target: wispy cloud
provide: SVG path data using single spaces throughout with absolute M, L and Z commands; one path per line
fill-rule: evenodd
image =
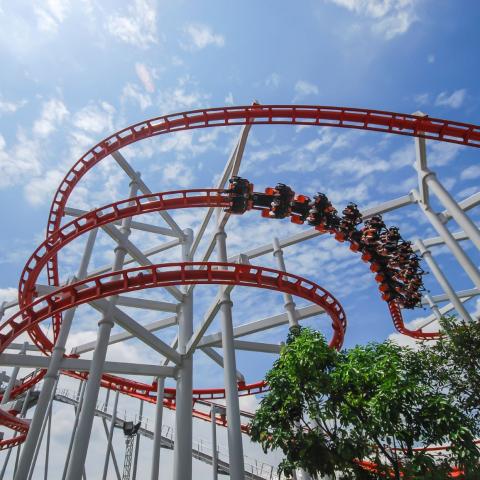
M 122 102 L 126 102 L 131 101 L 139 106 L 142 111 L 151 106 L 152 102 L 150 95 L 147 94 L 140 90 L 140 89 L 136 84 L 127 83 L 123 89 L 121 97 Z
M 473 166 L 468 167 L 461 172 L 460 176 L 462 180 L 472 180 L 480 177 L 480 166 L 476 165 L 471 165 Z
M 155 90 L 155 86 L 154 79 L 155 75 L 154 71 L 142 63 L 135 63 L 135 70 L 137 75 L 145 89 L 149 93 L 153 93 Z
M 390 40 L 399 35 L 406 33 L 410 27 L 417 19 L 414 9 L 415 4 L 415 0 L 330 0 L 330 1 L 359 15 L 369 18 L 371 22 L 371 29 L 373 33 L 383 36 L 386 40 Z
M 225 39 L 223 35 L 214 32 L 208 25 L 197 23 L 190 23 L 185 26 L 183 30 L 187 40 L 181 43 L 182 48 L 189 50 L 199 50 L 211 45 L 218 47 L 223 47 L 225 44 Z
M 60 25 L 65 19 L 70 8 L 71 4 L 71 0 L 48 0 L 34 5 L 33 10 L 36 17 L 38 27 L 40 31 L 52 33 L 57 32 Z
M 106 28 L 109 33 L 123 42 L 142 48 L 146 48 L 158 42 L 156 19 L 157 18 L 156 9 L 156 2 L 149 0 L 135 0 L 133 4 L 129 5 L 125 13 L 116 13 L 108 17 L 106 21 Z
M 437 97 L 435 101 L 435 106 L 444 106 L 456 109 L 461 107 L 465 101 L 467 92 L 465 88 L 453 91 L 450 95 L 445 91 L 440 93 Z
M 59 125 L 68 117 L 69 113 L 64 103 L 58 99 L 51 99 L 43 103 L 41 117 L 34 123 L 33 132 L 40 137 L 46 137 L 56 130 L 57 126 Z
M 294 102 L 298 100 L 307 96 L 314 95 L 318 95 L 319 91 L 317 86 L 307 81 L 303 80 L 298 80 L 295 85 L 294 88 L 295 93 Z
M 16 101 L 5 100 L 1 95 L 0 97 L 0 114 L 3 113 L 12 113 L 16 112 L 19 108 L 23 107 L 27 102 L 27 100 L 23 100 L 15 102 Z
M 115 112 L 115 108 L 107 102 L 102 101 L 98 103 L 90 103 L 75 114 L 73 118 L 73 125 L 78 128 L 87 132 L 96 134 L 107 131 L 113 131 L 113 116 Z

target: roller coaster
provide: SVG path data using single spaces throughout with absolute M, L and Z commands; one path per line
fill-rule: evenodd
M 31 255 L 21 273 L 18 291 L 18 310 L 0 325 L 0 358 L 8 358 L 6 352 L 22 334 L 28 334 L 36 348 L 51 360 L 18 381 L 14 376 L 1 397 L 0 425 L 13 432 L 12 437 L 0 439 L 0 450 L 24 446 L 14 479 L 30 478 L 34 467 L 33 459 L 55 391 L 59 372 L 87 384 L 65 478 L 76 479 L 82 476 L 100 386 L 154 404 L 159 418 L 154 435 L 158 451 L 152 463 L 152 478 L 157 478 L 161 437 L 161 411 L 163 407 L 176 411 L 176 426 L 174 474 L 176 480 L 191 478 L 191 462 L 185 462 L 185 452 L 192 452 L 191 417 L 228 428 L 230 456 L 229 472 L 232 479 L 245 478 L 241 435 L 249 432 L 248 422 L 242 423 L 237 397 L 268 392 L 268 385 L 262 379 L 249 384 L 236 372 L 235 349 L 242 347 L 232 326 L 230 292 L 234 286 L 261 288 L 282 293 L 287 301 L 284 322 L 296 327 L 301 316 L 291 300 L 296 297 L 309 301 L 316 313 L 327 313 L 332 323 L 331 348 L 341 348 L 347 329 L 347 316 L 338 300 L 318 284 L 286 271 L 279 241 L 275 240 L 272 249 L 277 256 L 278 269 L 254 265 L 247 261 L 229 261 L 226 250 L 224 227 L 230 215 L 243 215 L 256 210 L 267 220 L 290 219 L 292 223 L 309 227 L 296 242 L 319 235 L 331 235 L 336 241 L 346 244 L 368 264 L 397 332 L 418 339 L 436 339 L 441 332 L 409 327 L 404 321 L 401 309 L 414 309 L 430 298 L 423 285 L 422 256 L 443 288 L 445 279 L 432 266 L 432 258 L 422 245 L 405 240 L 397 227 L 384 224 L 382 213 L 410 203 L 426 204 L 425 190 L 374 211 L 360 212 L 356 204 L 348 203 L 339 213 L 324 191 L 310 196 L 295 193 L 290 186 L 280 183 L 261 192 L 254 191 L 254 184 L 237 175 L 248 131 L 255 124 L 288 124 L 359 129 L 415 137 L 419 147 L 418 169 L 422 187 L 441 191 L 423 161 L 425 138 L 480 148 L 480 127 L 421 115 L 410 115 L 370 110 L 309 106 L 271 106 L 255 105 L 198 110 L 160 117 L 133 125 L 103 140 L 79 159 L 67 174 L 55 194 L 48 219 L 46 238 Z M 178 131 L 242 125 L 242 134 L 217 188 L 152 192 L 119 152 L 121 148 L 147 138 Z M 96 165 L 111 154 L 132 181 L 128 198 L 86 212 L 70 210 L 66 203 L 79 181 Z M 175 342 L 169 345 L 119 309 L 123 294 L 162 287 L 178 301 L 176 324 L 179 329 Z M 152 383 L 143 383 L 113 374 L 121 367 L 112 365 L 112 372 L 105 373 L 105 360 L 114 322 L 163 356 L 163 364 L 147 371 L 155 371 Z M 159 213 L 169 228 L 156 228 L 176 238 L 171 246 L 182 246 L 182 261 L 156 264 L 147 258 L 164 247 L 145 254 L 128 239 L 132 228 L 142 228 L 135 216 Z M 102 313 L 92 361 L 82 360 L 78 351 L 65 356 L 65 345 L 77 306 L 89 304 Z M 224 367 L 225 388 L 192 388 L 192 356 L 197 348 L 210 349 L 210 356 L 215 357 L 210 345 L 222 345 L 225 357 L 215 360 Z M 117 243 L 114 265 L 94 274 L 87 272 L 97 229 L 104 229 Z M 60 280 L 58 254 L 75 240 L 85 234 L 88 238 L 78 273 L 63 284 Z M 192 320 L 192 290 L 198 284 L 219 285 L 218 299 L 210 312 L 194 331 Z M 207 214 L 196 236 L 189 230 L 182 230 L 168 213 L 177 209 L 207 209 Z M 446 198 L 447 211 L 464 229 L 467 238 L 480 244 L 478 229 L 465 214 L 466 206 L 452 207 Z M 214 211 L 219 217 L 214 236 L 201 262 L 192 259 Z M 32 421 L 21 418 L 21 402 L 41 381 L 42 388 Z M 222 313 L 222 329 L 215 342 L 209 344 L 206 333 L 218 311 Z M 451 250 L 479 289 L 480 274 L 469 267 L 465 252 Z M 461 316 L 469 316 L 455 291 L 444 287 L 447 296 Z M 438 228 L 438 219 L 431 222 L 449 247 L 450 238 L 443 224 Z M 219 414 L 214 405 L 217 399 L 226 399 L 225 412 Z M 177 379 L 177 389 L 164 387 L 165 376 Z M 41 323 L 51 318 L 52 338 L 42 329 Z M 41 287 L 38 279 L 46 271 L 49 286 Z M 75 219 L 62 224 L 62 217 L 72 211 Z M 434 302 L 430 303 L 436 319 L 441 312 Z M 210 261 L 210 256 L 216 247 L 219 261 Z M 123 268 L 133 261 L 141 266 Z M 374 465 L 365 462 L 365 469 L 374 469 Z M 258 330 L 280 324 L 269 323 Z

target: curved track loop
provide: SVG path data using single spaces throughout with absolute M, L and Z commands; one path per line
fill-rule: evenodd
M 320 286 L 299 276 L 269 268 L 251 265 L 215 262 L 192 262 L 188 263 L 171 263 L 132 268 L 104 274 L 69 284 L 36 299 L 0 325 L 0 354 L 17 337 L 42 321 L 73 307 L 99 299 L 128 292 L 158 287 L 195 284 L 222 284 L 254 287 L 273 290 L 298 296 L 318 305 L 331 317 L 334 334 L 330 344 L 334 348 L 341 348 L 346 328 L 346 317 L 342 307 L 332 295 Z
M 303 125 L 348 128 L 376 131 L 393 134 L 420 137 L 480 148 L 480 126 L 440 119 L 375 110 L 339 107 L 319 106 L 265 105 L 256 104 L 252 106 L 240 106 L 195 110 L 158 117 L 138 123 L 117 132 L 98 143 L 77 161 L 64 178 L 56 193 L 52 203 L 47 226 L 47 236 L 54 234 L 58 230 L 68 198 L 79 180 L 95 165 L 107 156 L 125 146 L 146 138 L 182 130 L 191 130 L 212 127 L 252 124 L 276 124 Z M 58 267 L 55 256 L 48 262 L 48 283 L 53 286 L 59 286 Z M 40 328 L 36 327 L 29 333 L 34 341 L 38 338 L 47 343 L 48 339 Z M 61 317 L 55 317 L 53 323 L 54 340 L 58 334 Z
M 105 207 L 60 227 L 66 204 L 75 186 L 88 171 L 107 156 L 125 146 L 146 138 L 176 131 L 221 126 L 253 124 L 280 124 L 334 127 L 368 130 L 400 135 L 415 136 L 480 148 L 480 127 L 463 123 L 426 117 L 380 111 L 338 107 L 275 105 L 255 105 L 190 111 L 154 118 L 128 127 L 103 140 L 80 158 L 66 175 L 56 193 L 51 207 L 47 228 L 47 239 L 42 249 L 38 249 L 29 261 L 22 275 L 19 291 L 19 301 L 22 314 L 9 320 L 0 326 L 0 331 L 7 330 L 0 338 L 0 348 L 13 339 L 19 332 L 27 329 L 34 342 L 45 353 L 49 353 L 53 345 L 35 321 L 53 314 L 54 342 L 57 337 L 61 320 L 59 313 L 78 298 L 85 298 L 96 290 L 99 295 L 108 294 L 124 286 L 134 289 L 142 288 L 150 282 L 153 288 L 159 266 L 128 270 L 120 273 L 122 285 L 113 281 L 102 284 L 100 279 L 94 288 L 90 286 L 90 293 L 68 286 L 45 298 L 35 300 L 34 277 L 38 275 L 46 261 L 49 285 L 59 287 L 58 267 L 56 255 L 63 245 L 87 230 L 121 218 L 147 212 L 143 209 L 142 198 L 153 207 L 155 201 L 159 208 L 148 211 L 158 211 L 167 208 L 166 194 L 148 195 L 135 199 L 135 205 L 129 211 L 128 200 L 110 205 L 111 211 Z M 101 385 L 107 388 L 118 389 L 124 393 L 154 401 L 154 385 L 148 385 L 104 374 Z M 222 206 L 225 199 L 215 190 L 197 190 L 204 194 L 203 200 L 189 201 L 187 192 L 170 192 L 180 194 L 183 204 L 173 208 L 185 208 L 195 206 L 209 206 L 216 202 L 215 206 Z M 240 273 L 235 266 L 231 266 L 234 275 L 253 285 L 277 290 L 279 284 L 285 284 L 284 278 L 293 276 L 280 271 L 275 278 L 265 279 L 265 285 L 259 285 L 257 277 L 253 279 L 250 271 Z M 389 302 L 389 308 L 396 328 L 407 335 L 428 337 L 433 335 L 417 331 L 409 331 L 404 326 L 400 308 L 395 302 Z M 12 392 L 12 399 L 39 382 L 45 373 L 44 369 L 28 375 Z M 248 385 L 239 385 L 239 395 L 247 395 L 265 391 L 269 388 L 263 381 Z M 225 393 L 223 389 L 195 390 L 197 398 L 223 398 Z M 193 281 L 185 268 L 179 268 L 176 281 Z M 287 283 L 287 287 L 306 295 L 310 299 L 301 282 Z M 175 389 L 170 389 L 165 398 L 166 405 L 174 408 Z M 0 424 L 14 423 L 20 428 L 16 418 L 12 415 L 7 419 L 4 414 L 0 419 Z M 232 281 L 224 269 L 218 280 L 227 283 Z M 339 342 L 345 332 L 334 328 L 334 339 Z M 23 434 L 14 439 L 4 440 L 0 445 L 15 439 L 15 446 L 25 438 Z M 81 378 L 87 378 L 85 373 L 63 372 Z M 132 271 L 143 272 L 144 278 L 129 275 Z M 207 280 L 203 277 L 204 283 L 208 283 L 208 274 L 215 271 L 207 268 L 202 275 L 207 274 Z M 261 267 L 254 267 L 258 273 L 270 270 Z M 198 275 L 203 269 L 196 269 L 192 275 Z M 90 279 L 81 284 L 88 287 L 88 282 L 96 279 Z M 342 324 L 338 310 L 337 319 Z

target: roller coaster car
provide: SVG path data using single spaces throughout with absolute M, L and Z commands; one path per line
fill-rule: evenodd
M 359 225 L 362 221 L 362 215 L 358 209 L 357 205 L 353 203 L 348 203 L 346 207 L 342 212 L 343 215 L 345 220 L 347 220 L 354 225 Z
M 292 223 L 303 224 L 309 214 L 310 206 L 311 201 L 309 197 L 303 195 L 295 196 L 294 200 L 291 204 L 291 219 Z
M 270 209 L 262 211 L 262 216 L 267 217 L 280 219 L 289 216 L 291 213 L 291 205 L 293 201 L 295 196 L 295 192 L 291 188 L 284 184 L 278 183 L 274 189 L 268 188 L 264 191 L 268 195 L 272 195 L 273 199 L 270 206 Z
M 254 186 L 247 180 L 237 176 L 235 176 L 229 179 L 230 187 L 227 191 L 229 193 L 231 204 L 225 211 L 234 214 L 242 214 L 253 207 L 253 202 L 252 195 Z
M 316 226 L 326 224 L 328 216 L 333 216 L 336 212 L 336 211 L 327 197 L 324 193 L 318 192 L 313 198 L 313 202 L 310 203 L 310 209 L 308 215 L 306 219 L 309 225 Z

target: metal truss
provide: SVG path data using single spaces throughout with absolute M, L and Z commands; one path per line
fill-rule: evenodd
M 192 479 L 192 457 L 213 465 L 213 478 L 227 471 L 233 480 L 248 478 L 276 478 L 271 468 L 268 475 L 251 470 L 243 454 L 243 437 L 248 434 L 249 413 L 239 410 L 239 396 L 264 392 L 269 388 L 262 380 L 248 384 L 236 365 L 236 350 L 278 354 L 282 345 L 241 338 L 284 325 L 294 326 L 306 318 L 327 314 L 333 322 L 332 346 L 340 347 L 347 327 L 345 313 L 336 299 L 319 285 L 287 272 L 282 250 L 327 233 L 315 227 L 231 255 L 228 251 L 225 228 L 231 215 L 223 210 L 231 201 L 224 191 L 228 178 L 238 174 L 250 130 L 254 124 L 284 124 L 352 128 L 414 137 L 419 189 L 362 211 L 364 219 L 416 204 L 439 236 L 415 241 L 414 245 L 440 286 L 440 291 L 423 296 L 422 303 L 433 312 L 414 331 L 404 325 L 400 308 L 390 301 L 389 309 L 397 330 L 418 338 L 436 336 L 422 330 L 453 309 L 467 322 L 474 319 L 467 303 L 480 293 L 480 272 L 460 243 L 469 242 L 480 250 L 480 231 L 466 212 L 480 204 L 480 192 L 457 203 L 427 164 L 426 138 L 480 148 L 479 126 L 427 117 L 420 112 L 410 115 L 379 111 L 331 107 L 266 105 L 257 105 L 199 110 L 164 116 L 142 122 L 115 133 L 88 151 L 69 171 L 56 192 L 49 215 L 46 239 L 30 257 L 20 277 L 19 300 L 0 304 L 0 318 L 14 311 L 0 326 L 0 364 L 14 369 L 2 379 L 5 384 L 0 407 L 0 424 L 14 432 L 10 438 L 0 440 L 0 448 L 8 449 L 0 480 L 4 477 L 11 454 L 16 447 L 15 480 L 31 478 L 45 431 L 49 446 L 53 399 L 74 405 L 75 414 L 63 479 L 85 479 L 85 461 L 94 417 L 101 417 L 107 441 L 103 478 L 108 474 L 110 456 L 118 479 L 121 475 L 112 442 L 116 428 L 124 422 L 117 415 L 119 394 L 139 398 L 141 418 L 145 401 L 155 404 L 153 431 L 141 426 L 140 435 L 155 440 L 151 467 L 152 479 L 158 478 L 161 448 L 174 449 L 174 480 Z M 215 188 L 154 193 L 121 153 L 121 148 L 146 138 L 182 130 L 241 125 L 240 134 Z M 85 174 L 110 154 L 131 182 L 127 199 L 87 212 L 67 205 L 70 194 Z M 237 285 L 275 290 L 283 295 L 285 312 L 233 326 L 231 292 Z M 67 354 L 66 343 L 79 305 L 88 304 L 100 313 L 97 340 L 78 345 Z M 108 346 L 131 339 L 137 339 L 160 355 L 157 365 L 106 361 Z M 192 383 L 193 357 L 199 349 L 224 370 L 224 387 L 215 389 L 194 389 Z M 216 427 L 227 427 L 229 456 L 219 455 L 218 448 L 200 449 L 192 439 L 192 418 L 212 423 L 212 445 L 216 445 Z M 431 250 L 445 244 L 473 284 L 469 288 L 458 292 L 434 258 Z M 58 253 L 69 243 L 85 234 L 87 240 L 77 273 L 64 284 L 60 284 Z M 115 243 L 113 264 L 88 270 L 98 230 L 102 229 Z M 193 292 L 198 283 L 218 285 L 218 294 L 193 328 Z M 206 211 L 197 233 L 179 226 L 169 211 L 181 208 L 202 208 Z M 148 249 L 139 248 L 130 237 L 132 230 L 168 237 L 166 241 Z M 132 292 L 152 287 L 165 289 L 172 298 L 168 302 L 132 296 Z M 76 396 L 56 391 L 59 373 L 78 380 L 80 386 Z M 182 262 L 154 265 L 151 256 L 180 248 Z M 176 411 L 176 432 L 165 435 L 162 426 L 163 407 Z M 170 314 L 147 324 L 140 323 L 136 314 L 123 308 Z M 106 389 L 108 402 L 110 391 L 116 391 L 112 413 L 98 405 L 99 389 Z M 273 254 L 277 270 L 250 264 L 252 260 Z M 160 216 L 163 226 L 137 221 L 133 217 L 148 213 Z M 176 337 L 169 345 L 157 334 L 168 327 L 177 329 Z M 40 322 L 52 318 L 52 338 L 41 328 Z M 140 436 L 136 440 L 132 469 L 135 479 Z M 137 382 L 121 375 L 151 377 L 152 383 Z M 24 420 L 34 397 L 36 405 L 31 422 Z M 14 342 L 25 331 L 34 344 Z M 299 296 L 310 303 L 297 309 L 293 299 Z M 177 389 L 164 387 L 165 378 L 175 378 Z M 18 379 L 20 367 L 34 369 L 28 376 Z M 433 196 L 445 210 L 434 212 L 431 202 Z M 447 225 L 453 219 L 462 230 L 452 233 Z M 215 319 L 220 318 L 220 331 L 208 331 Z M 48 285 L 38 283 L 41 273 L 47 271 Z M 215 228 L 209 239 L 204 237 L 211 222 Z M 92 361 L 77 357 L 93 351 Z M 212 403 L 215 399 L 225 399 L 225 406 Z M 114 324 L 124 331 L 110 334 Z M 308 479 L 306 472 L 298 472 L 298 478 Z M 73 220 L 62 224 L 65 214 Z M 34 388 L 41 381 L 40 394 Z M 209 261 L 216 252 L 217 262 Z

